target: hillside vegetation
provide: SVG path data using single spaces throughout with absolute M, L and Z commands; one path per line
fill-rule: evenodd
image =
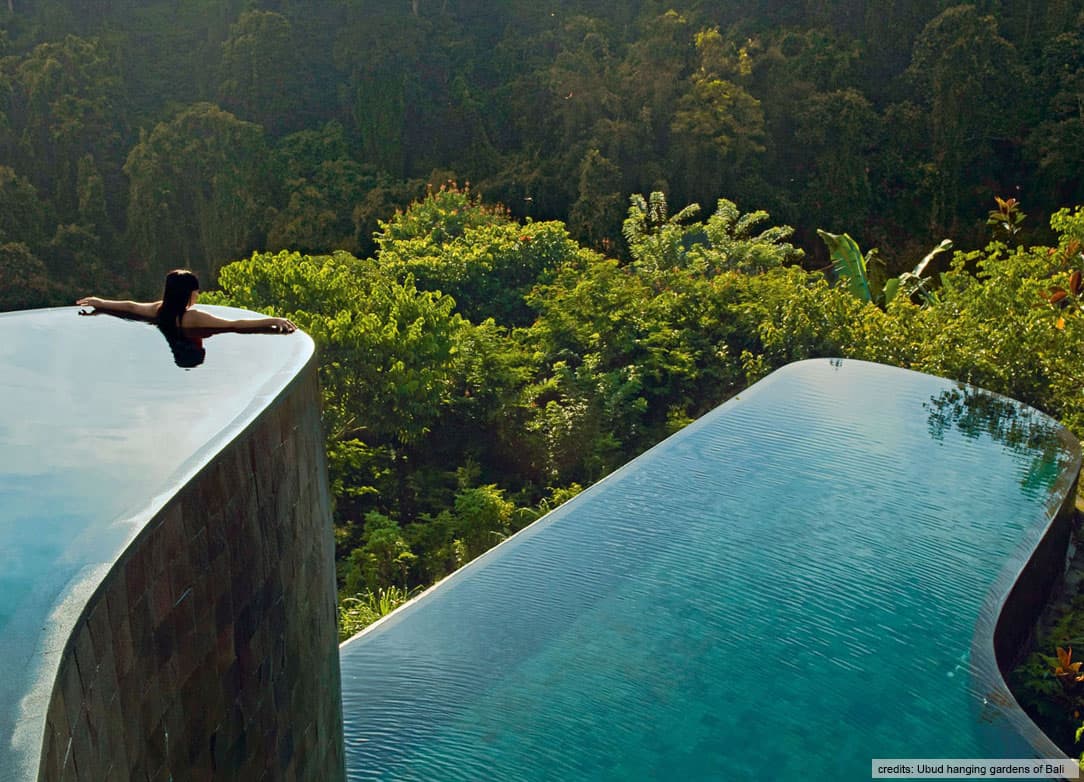
M 563 221 L 575 241 L 614 258 L 629 258 L 620 230 L 630 194 L 663 191 L 673 204 L 698 203 L 708 212 L 721 196 L 790 225 L 810 267 L 826 262 L 815 229 L 848 233 L 876 248 L 894 275 L 947 235 L 961 246 L 982 246 L 985 215 L 996 195 L 1027 204 L 1036 241 L 1051 241 L 1046 220 L 1059 208 L 1082 202 L 1084 35 L 1081 0 L 1037 0 L 956 5 L 938 0 L 753 0 L 737 3 L 565 0 L 489 3 L 472 0 L 185 0 L 11 1 L 0 7 L 0 309 L 69 301 L 90 286 L 148 296 L 157 292 L 163 269 L 191 266 L 210 285 L 220 265 L 258 250 L 371 255 L 378 222 L 445 181 L 468 182 L 491 203 L 503 203 L 516 218 Z

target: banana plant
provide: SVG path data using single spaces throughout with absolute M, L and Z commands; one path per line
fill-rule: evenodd
M 817 229 L 817 233 L 828 247 L 834 270 L 840 280 L 845 280 L 851 292 L 862 301 L 869 302 L 873 300 L 873 296 L 868 279 L 866 260 L 854 239 L 847 234 L 840 235 Z
M 870 283 L 869 266 L 877 250 L 872 250 L 864 256 L 853 238 L 846 234 L 838 235 L 819 229 L 816 231 L 828 247 L 835 272 L 840 280 L 846 280 L 850 291 L 862 301 L 878 303 L 886 307 L 901 291 L 910 298 L 917 294 L 925 304 L 936 300 L 936 293 L 928 286 L 929 278 L 924 276 L 934 258 L 952 248 L 952 240 L 945 239 L 916 265 L 913 270 L 886 280 L 879 290 Z
M 912 271 L 903 273 L 899 277 L 888 280 L 884 288 L 884 302 L 886 307 L 901 290 L 910 298 L 918 294 L 924 303 L 931 303 L 937 300 L 936 291 L 931 290 L 928 285 L 929 278 L 923 277 L 931 262 L 939 255 L 951 249 L 953 245 L 952 240 L 944 239 L 917 264 Z

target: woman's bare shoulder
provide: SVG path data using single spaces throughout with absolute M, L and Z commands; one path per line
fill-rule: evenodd
M 194 307 L 187 310 L 184 314 L 182 320 L 182 325 L 187 328 L 218 328 L 234 326 L 236 321 L 224 319 Z

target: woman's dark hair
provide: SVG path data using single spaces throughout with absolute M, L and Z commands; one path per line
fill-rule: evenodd
M 166 277 L 162 298 L 162 302 L 159 308 L 156 319 L 159 326 L 169 329 L 175 328 L 178 320 L 187 309 L 192 291 L 199 291 L 199 281 L 196 275 L 190 271 L 182 269 L 178 269 L 169 272 Z

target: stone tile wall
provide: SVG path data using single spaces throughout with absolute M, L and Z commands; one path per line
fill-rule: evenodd
M 996 662 L 1003 676 L 1007 677 L 1021 661 L 1029 646 L 1037 621 L 1066 572 L 1067 557 L 1075 521 L 1075 504 L 1078 481 L 1077 476 L 1068 476 L 1073 485 L 1064 493 L 1064 498 L 1043 538 L 1032 552 L 1000 608 L 993 634 Z
M 225 448 L 149 522 L 93 595 L 66 646 L 49 706 L 38 779 L 42 780 L 176 780 L 343 780 L 344 769 L 333 539 L 315 360 L 311 362 L 286 390 L 242 435 Z

